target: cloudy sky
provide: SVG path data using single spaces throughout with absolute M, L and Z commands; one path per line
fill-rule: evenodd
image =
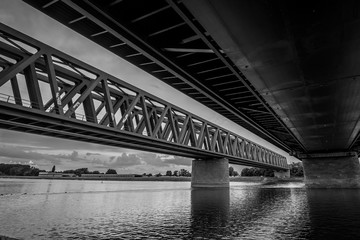
M 19 0 L 0 0 L 0 22 L 11 27 L 81 60 L 115 76 L 129 83 L 191 112 L 197 113 L 202 118 L 209 119 L 214 123 L 264 146 L 287 157 L 289 162 L 298 161 L 285 152 L 211 110 L 179 92 L 104 49 Z M 98 170 L 103 171 L 112 167 L 121 173 L 137 173 L 150 172 L 154 173 L 183 168 L 191 170 L 191 159 L 179 157 L 162 155 L 126 149 L 118 148 L 41 136 L 21 133 L 0 129 L 0 163 L 17 162 L 34 164 L 42 169 L 50 170 L 52 166 L 56 165 L 57 170 L 63 170 L 87 167 L 91 170 Z M 9 94 L 9 88 L 1 87 L 0 93 Z M 234 166 L 237 170 L 241 170 L 241 166 Z

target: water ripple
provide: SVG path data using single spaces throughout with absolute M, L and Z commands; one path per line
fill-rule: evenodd
M 261 239 L 335 239 L 360 239 L 358 228 L 360 224 L 360 190 L 306 190 L 302 183 L 296 184 L 292 183 L 271 185 L 262 185 L 255 183 L 231 183 L 231 190 L 191 190 L 189 182 L 112 182 L 80 181 L 24 180 L 13 179 L 9 181 L 0 181 L 0 234 L 21 239 Z

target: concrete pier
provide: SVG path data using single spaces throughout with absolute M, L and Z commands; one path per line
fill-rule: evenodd
M 194 188 L 207 188 L 222 187 L 229 188 L 229 166 L 228 159 L 221 158 L 219 159 L 197 159 L 192 161 L 192 179 L 191 186 Z
M 337 154 L 330 154 L 327 156 L 314 156 L 307 158 L 302 159 L 304 170 L 304 180 L 306 187 L 311 188 L 360 188 L 360 168 L 358 155 L 355 151 L 351 153 Z

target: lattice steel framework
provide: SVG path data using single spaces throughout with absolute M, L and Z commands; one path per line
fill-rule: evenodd
M 231 163 L 278 169 L 287 169 L 286 158 L 253 142 L 224 129 L 216 125 L 137 88 L 119 79 L 76 59 L 0 23 L 0 89 L 2 93 L 0 97 L 0 127 L 9 129 L 110 145 L 197 158 L 216 158 L 223 157 L 228 158 Z

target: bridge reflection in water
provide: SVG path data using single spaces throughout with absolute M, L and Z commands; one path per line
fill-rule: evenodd
M 30 180 L 0 179 L 0 185 L 5 195 L 0 197 L 0 220 L 6 219 L 0 226 L 0 234 L 21 238 L 44 239 L 54 238 L 63 239 L 67 237 L 92 239 L 107 238 L 116 238 L 133 239 L 141 237 L 145 238 L 186 239 L 201 237 L 205 239 L 234 238 L 247 239 L 359 239 L 358 225 L 360 227 L 360 190 L 335 190 L 305 189 L 302 184 L 280 184 L 268 186 L 246 183 L 232 183 L 230 190 L 222 189 L 190 190 L 188 182 L 116 182 L 53 180 Z
M 199 237 L 212 237 L 225 236 L 229 235 L 229 231 L 228 227 L 230 220 L 230 190 L 226 188 L 200 189 L 193 189 L 191 192 L 191 234 L 194 238 Z
M 309 218 L 312 231 L 309 232 L 309 239 L 360 239 L 360 233 L 359 229 L 360 223 L 360 189 L 307 189 L 306 192 Z
M 193 238 L 204 237 L 214 239 L 225 236 L 246 239 L 274 239 L 287 237 L 291 235 L 295 239 L 303 237 L 306 233 L 308 229 L 307 222 L 308 222 L 306 194 L 304 189 L 293 189 L 276 185 L 267 187 L 256 184 L 246 183 L 240 183 L 232 187 L 230 191 L 223 189 L 194 189 L 191 193 L 191 229 Z

